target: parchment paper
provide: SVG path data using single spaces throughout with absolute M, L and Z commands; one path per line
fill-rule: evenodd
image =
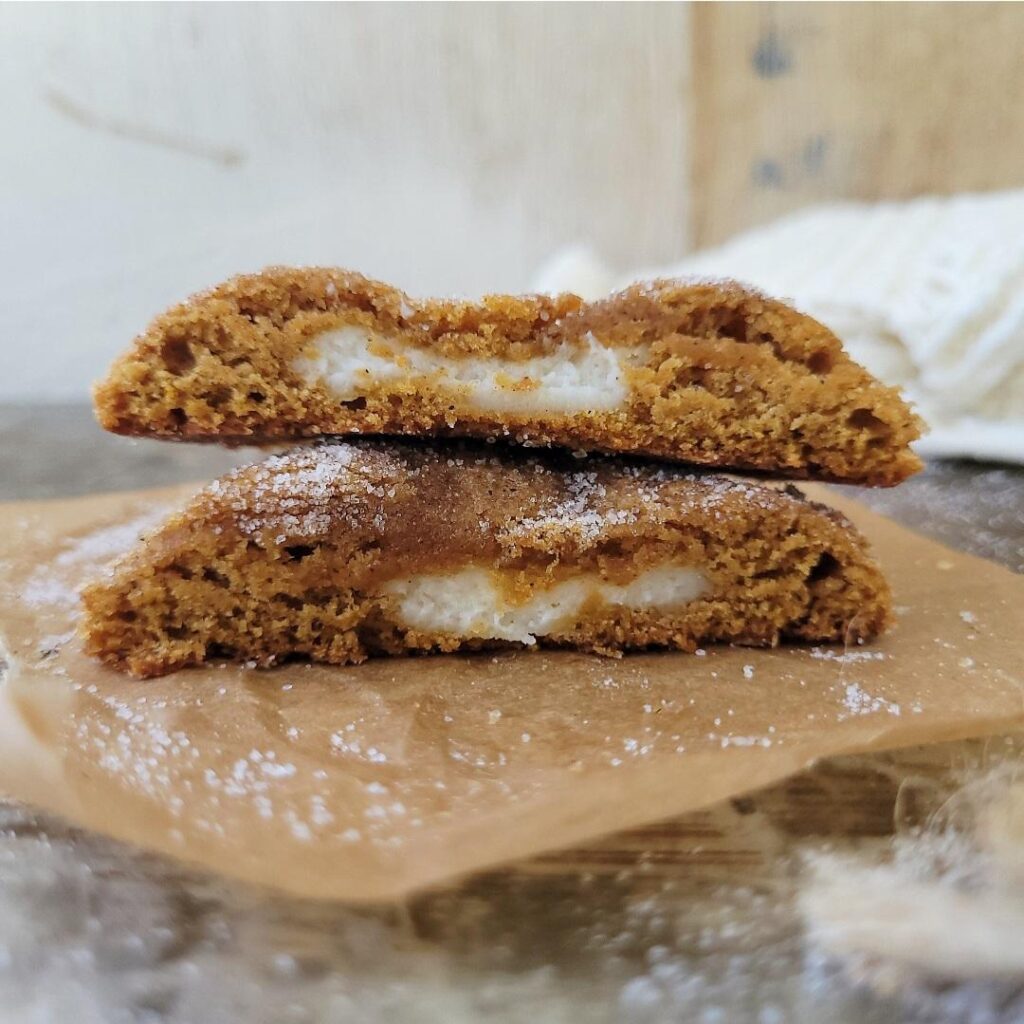
M 984 561 L 950 551 L 822 490 L 814 494 L 846 509 L 869 537 L 894 585 L 900 620 L 892 632 L 873 646 L 855 648 L 709 649 L 703 655 L 643 654 L 616 660 L 559 652 L 382 660 L 351 668 L 291 665 L 268 671 L 216 666 L 139 683 L 84 657 L 74 636 L 76 588 L 190 489 L 0 506 L 0 640 L 8 667 L 0 691 L 0 791 L 95 829 L 230 875 L 308 896 L 363 901 L 391 899 L 474 870 L 671 816 L 771 783 L 823 756 L 1007 731 L 1024 724 L 1024 579 Z

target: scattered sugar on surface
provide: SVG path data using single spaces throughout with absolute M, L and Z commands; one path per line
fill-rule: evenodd
M 820 647 L 813 647 L 809 653 L 810 657 L 819 660 L 832 661 L 841 664 L 853 664 L 871 661 L 881 661 L 886 659 L 887 655 L 881 651 L 846 651 L 842 652 Z
M 354 840 L 348 822 L 338 822 L 331 788 L 319 786 L 330 778 L 323 769 L 305 770 L 272 748 L 255 747 L 221 767 L 215 749 L 200 750 L 192 739 L 179 729 L 165 728 L 152 712 L 168 703 L 162 700 L 149 709 L 144 698 L 133 703 L 110 694 L 95 694 L 119 724 L 115 726 L 93 716 L 82 715 L 76 727 L 77 744 L 91 748 L 97 764 L 137 792 L 169 809 L 176 818 L 187 812 L 191 828 L 225 836 L 225 823 L 235 814 L 224 803 L 247 803 L 260 820 L 278 822 L 297 841 L 307 843 L 318 837 L 337 838 L 346 843 L 363 840 L 392 848 L 403 841 L 392 824 L 407 817 L 407 806 L 380 783 L 370 781 L 365 788 L 370 800 L 362 807 L 346 807 L 346 818 L 358 813 L 367 823 Z M 367 764 L 385 760 L 375 746 L 346 732 L 345 749 L 356 751 Z M 212 763 L 201 768 L 196 759 L 213 757 Z M 410 824 L 423 824 L 417 816 Z M 182 794 L 188 794 L 188 808 Z
M 360 738 L 353 735 L 355 725 L 350 723 L 346 730 L 332 733 L 329 740 L 331 748 L 341 754 L 351 756 L 372 763 L 385 763 L 388 759 L 387 755 L 374 744 L 365 744 Z
M 66 566 L 87 563 L 101 564 L 129 552 L 140 539 L 157 527 L 167 517 L 168 509 L 161 505 L 127 522 L 99 529 L 75 540 L 56 557 L 55 565 Z
M 901 715 L 901 706 L 897 703 L 891 702 L 881 697 L 872 695 L 863 689 L 859 683 L 846 683 L 842 702 L 849 714 L 839 714 L 837 719 L 842 720 L 852 715 L 866 715 L 884 711 L 890 715 L 897 716 Z
M 74 637 L 74 631 L 68 631 L 58 634 L 52 634 L 42 637 L 37 644 L 37 648 L 41 656 L 49 656 L 54 654 Z
M 65 577 L 56 575 L 50 568 L 42 568 L 26 581 L 19 594 L 21 600 L 28 606 L 40 608 L 50 606 L 74 606 L 78 600 L 78 587 L 68 583 Z
M 772 746 L 775 742 L 771 736 L 765 735 L 733 735 L 731 734 L 719 737 L 720 746 L 723 748 L 732 747 L 755 747 L 768 748 Z
M 151 509 L 127 522 L 100 528 L 68 542 L 50 564 L 39 567 L 26 581 L 19 593 L 20 600 L 32 608 L 66 608 L 76 606 L 79 599 L 80 580 L 108 565 L 132 549 L 141 538 L 151 531 L 166 517 L 168 510 L 164 505 Z
M 12 1020 L 65 1020 L 68 1005 L 82 1024 L 128 1019 L 141 1003 L 161 1003 L 160 1021 L 177 1024 L 215 1018 L 228 1024 L 316 1020 L 459 1022 L 480 1019 L 482 1006 L 491 1020 L 605 1021 L 776 1024 L 791 1020 L 961 1021 L 965 1024 L 1016 1024 L 1024 1014 L 1024 995 L 1004 986 L 942 984 L 904 976 L 895 987 L 807 944 L 792 898 L 795 850 L 775 832 L 746 851 L 757 857 L 756 884 L 722 880 L 723 865 L 706 862 L 705 840 L 674 836 L 672 867 L 613 841 L 594 845 L 598 851 L 631 858 L 622 870 L 593 870 L 557 878 L 498 874 L 487 887 L 459 884 L 416 898 L 417 924 L 393 911 L 274 897 L 182 869 L 180 865 L 69 829 L 20 807 L 0 812 L 5 1002 Z M 917 883 L 924 868 L 919 849 L 907 852 L 903 875 Z M 925 853 L 925 861 L 961 863 L 948 843 Z M 347 825 L 338 836 L 343 845 L 363 841 L 362 828 Z M 297 817 L 296 842 L 304 842 L 304 819 Z

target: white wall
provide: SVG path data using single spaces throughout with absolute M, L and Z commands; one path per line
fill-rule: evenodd
M 0 5 L 0 267 L 5 285 L 0 315 L 0 400 L 85 397 L 89 384 L 160 308 L 230 274 L 275 262 L 336 264 L 363 270 L 421 294 L 525 289 L 539 262 L 561 244 L 586 239 L 622 266 L 663 261 L 683 251 L 688 240 L 687 161 L 688 11 L 683 5 L 184 4 L 81 5 Z

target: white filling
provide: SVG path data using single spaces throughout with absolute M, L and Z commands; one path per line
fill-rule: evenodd
M 383 588 L 384 592 L 397 598 L 399 622 L 407 628 L 468 638 L 502 639 L 532 645 L 539 638 L 573 624 L 587 600 L 595 597 L 609 605 L 637 609 L 673 609 L 706 594 L 708 586 L 705 576 L 695 568 L 667 565 L 646 571 L 624 586 L 603 582 L 596 573 L 587 573 L 535 592 L 527 601 L 512 603 L 495 572 L 472 566 L 449 574 L 424 574 L 390 581 Z
M 585 346 L 518 361 L 482 356 L 447 357 L 433 350 L 377 335 L 364 328 L 351 325 L 319 335 L 305 355 L 294 361 L 294 368 L 307 382 L 324 385 L 342 401 L 351 401 L 379 387 L 382 382 L 414 382 L 426 376 L 434 377 L 433 386 L 446 391 L 464 407 L 493 413 L 562 414 L 614 409 L 624 404 L 628 395 L 623 359 L 588 335 Z M 634 362 L 640 355 L 634 352 L 628 362 Z

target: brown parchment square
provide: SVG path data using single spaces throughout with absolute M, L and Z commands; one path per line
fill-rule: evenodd
M 564 652 L 385 659 L 350 668 L 290 665 L 267 671 L 217 666 L 139 682 L 86 659 L 74 637 L 77 587 L 190 489 L 163 491 L 0 506 L 0 637 L 6 668 L 0 692 L 0 792 L 63 815 L 75 823 L 214 870 L 306 896 L 362 901 L 392 899 L 462 874 L 676 815 L 776 781 L 821 757 L 1008 731 L 1024 724 L 1024 577 L 924 539 L 822 488 L 807 489 L 845 510 L 869 537 L 894 587 L 899 622 L 874 645 L 855 648 L 708 649 L 705 654 L 643 653 L 616 660 Z

